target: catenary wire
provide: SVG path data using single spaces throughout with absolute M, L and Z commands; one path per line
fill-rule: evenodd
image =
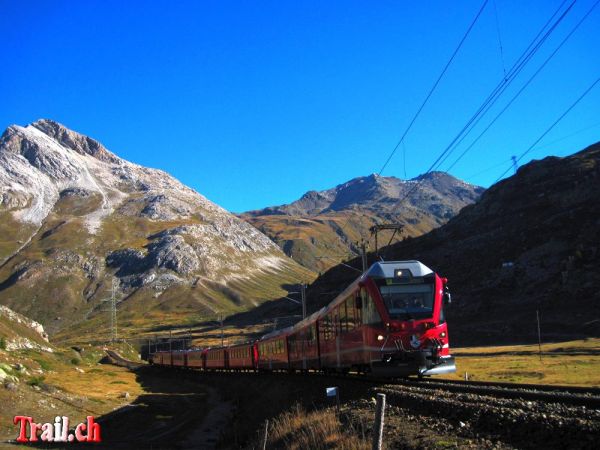
M 556 121 L 551 124 L 536 140 L 533 144 L 518 157 L 516 161 L 518 163 L 525 156 L 532 151 L 537 144 L 568 114 L 582 99 L 586 97 L 589 93 L 600 81 L 600 76 L 584 91 L 584 93 L 561 114 Z M 511 168 L 505 170 L 496 181 L 497 182 L 501 180 Z
M 492 126 L 512 104 L 529 85 L 534 79 L 576 31 L 597 6 L 600 2 L 600 0 L 597 0 L 580 20 L 546 59 L 536 71 L 512 98 L 507 104 L 475 139 L 458 157 L 445 171 L 448 172 L 467 154 L 479 140 Z
M 440 82 L 449 67 L 473 28 L 486 6 L 489 0 L 484 0 L 477 14 L 469 26 L 450 58 L 446 64 L 422 103 L 415 114 L 396 145 L 378 173 L 379 176 L 385 169 L 408 133 Z
M 415 191 L 425 178 L 425 176 L 437 168 L 451 152 L 461 137 L 464 138 L 468 132 L 472 129 L 471 125 L 487 111 L 499 97 L 507 86 L 525 66 L 548 38 L 572 8 L 577 0 L 572 1 L 565 11 L 563 11 L 559 18 L 555 20 L 551 27 L 547 31 L 546 29 L 563 7 L 567 0 L 564 0 L 541 29 L 509 71 L 507 75 L 492 91 L 457 135 L 443 151 L 429 168 L 417 181 L 398 201 L 396 205 L 400 205 Z

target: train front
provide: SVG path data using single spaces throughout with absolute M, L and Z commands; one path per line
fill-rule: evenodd
M 367 294 L 363 308 L 363 314 L 379 315 L 381 319 L 375 317 L 370 328 L 369 347 L 375 351 L 371 351 L 371 368 L 373 373 L 385 376 L 399 376 L 412 375 L 425 376 L 456 372 L 455 360 L 450 354 L 448 332 L 444 312 L 444 306 L 451 301 L 446 279 L 439 276 L 419 261 L 397 261 L 395 262 L 379 262 L 372 265 L 362 279 L 363 297 Z M 376 311 L 369 311 L 369 304 L 375 307 Z

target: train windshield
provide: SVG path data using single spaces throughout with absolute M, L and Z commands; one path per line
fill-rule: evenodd
M 379 285 L 380 292 L 391 319 L 406 320 L 432 318 L 434 298 L 434 284 L 388 284 L 385 281 Z

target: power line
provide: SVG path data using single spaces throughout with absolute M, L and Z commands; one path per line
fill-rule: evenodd
M 452 62 L 476 23 L 488 2 L 490 0 L 484 0 L 477 14 L 471 23 L 448 61 L 432 87 L 402 135 L 400 139 L 378 173 L 379 176 L 388 165 L 395 153 L 412 127 L 418 117 L 440 82 Z
M 543 63 L 521 88 L 506 105 L 487 126 L 477 137 L 459 156 L 446 170 L 448 172 L 454 167 L 491 127 L 512 104 L 529 85 L 533 80 L 556 54 L 588 17 L 600 2 L 600 0 L 597 0 L 577 24 L 573 28 L 561 42 L 557 47 L 547 58 Z
M 490 0 L 484 0 L 475 17 L 470 24 L 457 46 L 430 90 L 408 125 L 400 139 L 395 146 L 380 170 L 377 175 L 380 176 L 383 172 L 404 140 L 406 136 L 419 116 L 445 74 L 475 25 L 489 1 Z M 351 217 L 350 214 L 339 229 L 342 229 L 349 224 Z M 357 270 L 348 265 L 347 267 Z
M 517 162 L 518 162 L 531 151 L 532 151 L 535 146 L 576 106 L 595 86 L 600 81 L 600 77 L 598 77 L 584 92 L 574 103 L 569 106 L 550 127 L 546 129 L 538 139 L 526 150 L 517 158 Z M 497 183 L 511 168 L 505 170 L 496 181 Z
M 554 144 L 562 141 L 576 135 L 593 128 L 600 126 L 600 122 L 596 122 L 592 124 L 578 130 L 574 132 L 556 139 L 548 143 L 538 147 L 534 150 L 537 151 L 546 148 Z M 484 173 L 488 172 L 501 166 L 504 166 L 512 161 L 510 157 L 491 166 L 485 168 L 475 173 L 473 173 L 463 178 L 466 181 L 471 180 L 475 178 Z
M 442 153 L 434 165 L 433 170 L 439 168 L 444 162 L 462 142 L 492 107 L 529 62 L 560 23 L 573 7 L 577 0 L 573 0 L 568 7 L 537 42 L 535 42 L 542 33 L 549 22 L 542 29 L 510 70 L 508 74 L 496 87 L 446 149 Z M 554 17 L 561 7 L 562 3 L 552 16 Z
M 544 25 L 509 71 L 506 77 L 501 80 L 450 143 L 442 152 L 421 178 L 409 189 L 397 203 L 398 206 L 412 194 L 424 180 L 426 175 L 430 173 L 442 164 L 445 160 L 473 128 L 483 116 L 493 105 L 508 86 L 522 70 L 552 33 L 572 8 L 577 0 L 573 0 L 566 10 L 552 23 L 553 20 L 560 11 L 567 0 L 564 0 L 555 11 L 550 18 Z M 552 24 L 549 29 L 545 31 L 550 23 Z
M 498 1 L 494 0 L 493 4 L 494 6 L 495 20 L 498 39 L 499 44 L 499 48 L 502 65 L 502 66 L 505 78 L 506 76 L 506 69 L 505 65 L 503 47 L 501 37 L 499 21 L 498 15 L 497 2 Z

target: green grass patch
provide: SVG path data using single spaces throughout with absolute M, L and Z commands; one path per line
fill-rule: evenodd
M 45 379 L 46 378 L 42 375 L 40 376 L 34 376 L 30 378 L 27 380 L 27 384 L 31 386 L 38 386 L 38 387 L 42 385 Z
M 37 362 L 42 370 L 48 371 L 53 369 L 54 365 L 49 362 L 48 361 L 41 358 L 33 358 L 33 360 Z

